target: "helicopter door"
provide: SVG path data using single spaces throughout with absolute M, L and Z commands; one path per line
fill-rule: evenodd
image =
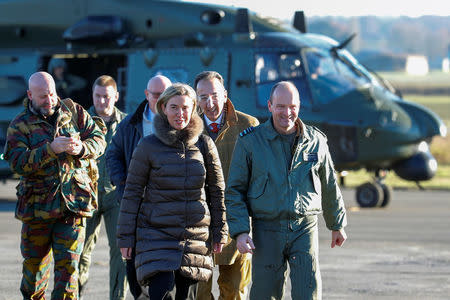
M 169 78 L 173 82 L 187 83 L 192 87 L 196 75 L 201 72 L 207 70 L 213 70 L 219 72 L 225 80 L 228 78 L 228 72 L 229 56 L 228 51 L 223 49 L 197 48 L 182 48 L 180 49 L 150 49 L 130 54 L 128 60 L 127 81 L 128 79 L 126 106 L 128 112 L 133 111 L 144 98 L 144 90 L 148 81 L 152 76 L 159 75 L 163 75 Z

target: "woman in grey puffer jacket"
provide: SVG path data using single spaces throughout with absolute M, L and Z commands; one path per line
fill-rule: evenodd
M 215 253 L 220 253 L 227 238 L 227 230 L 224 200 L 224 180 L 217 150 L 213 141 L 207 135 L 202 135 L 203 122 L 196 112 L 196 95 L 192 88 L 183 84 L 174 84 L 161 95 L 157 103 L 158 114 L 154 120 L 154 134 L 142 139 L 135 150 L 130 165 L 125 190 L 121 204 L 118 226 L 118 245 L 124 257 L 128 259 L 134 246 L 136 251 L 135 263 L 138 281 L 143 285 L 149 285 L 150 299 L 162 299 L 176 292 L 176 299 L 194 299 L 198 280 L 207 281 L 212 274 L 211 244 Z

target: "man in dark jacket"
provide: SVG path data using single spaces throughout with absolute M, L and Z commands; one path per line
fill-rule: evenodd
M 129 115 L 120 123 L 114 136 L 108 148 L 106 156 L 106 161 L 111 181 L 116 188 L 117 194 L 119 201 L 122 199 L 129 166 L 133 152 L 141 138 L 152 133 L 153 121 L 156 111 L 156 103 L 159 97 L 166 88 L 171 85 L 171 81 L 166 76 L 158 75 L 150 79 L 145 90 L 146 99 L 140 104 L 135 112 Z M 131 292 L 136 300 L 142 292 L 136 278 L 136 272 L 134 264 L 134 251 L 131 259 L 127 260 L 127 276 Z
M 91 264 L 91 256 L 96 244 L 100 231 L 102 215 L 104 220 L 110 251 L 110 276 L 109 280 L 110 288 L 110 300 L 125 300 L 128 287 L 126 280 L 126 265 L 116 244 L 116 233 L 119 211 L 119 205 L 115 191 L 115 187 L 112 185 L 106 170 L 106 159 L 104 154 L 97 161 L 99 171 L 98 190 L 98 209 L 94 214 L 92 218 L 88 219 L 86 226 L 86 239 L 83 251 L 80 260 L 79 288 L 81 296 L 84 291 L 89 275 L 89 268 Z M 93 116 L 101 118 L 106 125 L 107 130 L 105 137 L 107 145 L 109 145 L 116 131 L 118 125 L 127 115 L 114 106 L 119 98 L 116 81 L 110 76 L 104 75 L 97 78 L 93 85 L 92 93 L 93 97 L 93 106 L 89 109 L 89 113 Z
M 204 71 L 196 76 L 195 83 L 199 106 L 202 110 L 201 115 L 205 128 L 206 133 L 213 139 L 217 147 L 225 179 L 227 178 L 232 155 L 235 143 L 239 133 L 251 126 L 257 126 L 259 123 L 257 119 L 239 111 L 235 110 L 231 101 L 227 96 L 222 76 L 218 73 L 213 71 Z M 218 281 L 220 293 L 220 299 L 246 299 L 246 291 L 251 279 L 251 256 L 248 254 L 242 254 L 237 250 L 235 241 L 230 238 L 229 239 L 223 250 L 220 254 L 214 254 L 214 262 L 219 265 L 219 276 Z M 211 292 L 212 286 L 212 278 L 207 282 L 200 282 L 198 286 L 197 300 L 209 300 L 214 299 Z

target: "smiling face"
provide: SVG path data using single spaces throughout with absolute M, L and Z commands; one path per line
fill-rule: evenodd
M 292 133 L 296 130 L 295 126 L 295 122 L 298 117 L 299 112 L 300 108 L 300 103 L 299 94 L 295 87 L 287 84 L 282 84 L 277 87 L 268 103 L 268 108 L 272 115 L 273 123 L 274 127 L 278 133 L 283 134 L 288 134 Z
M 113 86 L 102 86 L 96 85 L 93 90 L 93 101 L 95 109 L 98 115 L 102 117 L 109 117 L 113 114 L 114 110 L 115 104 L 118 100 L 119 94 Z
M 171 127 L 177 130 L 181 130 L 187 127 L 190 121 L 192 115 L 193 109 L 194 104 L 192 99 L 185 95 L 181 96 L 177 95 L 169 99 L 165 106 L 164 106 L 163 110 Z
M 217 78 L 210 79 L 206 78 L 199 81 L 196 86 L 198 98 L 198 104 L 208 119 L 212 121 L 216 121 L 220 116 L 222 112 L 224 105 L 227 100 L 227 92 L 224 87 Z

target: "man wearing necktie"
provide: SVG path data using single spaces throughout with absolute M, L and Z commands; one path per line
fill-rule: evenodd
M 194 85 L 196 89 L 199 106 L 201 110 L 200 115 L 205 123 L 205 130 L 210 137 L 214 140 L 219 153 L 225 180 L 227 180 L 229 167 L 235 143 L 240 132 L 251 126 L 257 126 L 259 123 L 257 119 L 239 111 L 235 110 L 233 104 L 227 96 L 227 92 L 224 87 L 224 81 L 222 77 L 219 73 L 212 71 L 205 71 L 197 75 Z M 237 250 L 235 241 L 229 237 L 228 242 L 224 247 L 222 253 L 213 255 L 215 263 L 219 265 L 219 276 L 218 281 L 220 293 L 220 299 L 232 300 L 237 299 L 246 299 L 246 288 L 251 279 L 251 256 L 248 254 L 240 254 Z M 214 298 L 211 292 L 212 284 L 212 277 L 207 283 L 200 282 L 198 286 L 197 296 L 197 300 L 209 300 Z

